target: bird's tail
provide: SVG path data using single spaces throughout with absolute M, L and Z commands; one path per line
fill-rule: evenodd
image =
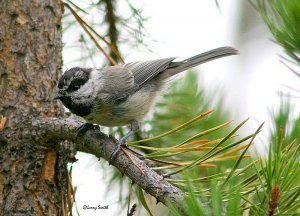
M 236 55 L 239 54 L 237 50 L 231 47 L 221 47 L 203 53 L 184 60 L 179 62 L 172 62 L 167 69 L 162 75 L 166 78 L 167 78 L 179 73 L 194 67 L 209 61 L 228 56 L 232 55 Z

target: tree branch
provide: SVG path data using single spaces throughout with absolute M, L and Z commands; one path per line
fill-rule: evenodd
M 118 17 L 117 16 L 115 12 L 116 5 L 114 0 L 102 0 L 98 2 L 101 3 L 105 4 L 105 9 L 106 13 L 105 16 L 105 20 L 108 25 L 108 35 L 110 39 L 110 43 L 114 45 L 116 49 L 117 51 L 118 49 L 118 45 L 117 47 L 118 41 L 118 34 L 117 25 L 116 27 Z M 115 53 L 111 51 L 110 54 L 110 56 L 112 56 L 114 60 L 118 62 L 119 61 L 118 57 Z
M 84 136 L 79 137 L 76 139 L 75 129 L 81 124 L 80 122 L 72 119 L 60 118 L 41 118 L 33 120 L 32 125 L 22 131 L 22 137 L 32 139 L 39 145 L 49 148 L 57 147 L 59 146 L 52 146 L 61 142 L 59 141 L 68 140 L 74 142 L 78 151 L 86 152 L 105 159 L 108 160 L 110 155 L 114 148 L 116 142 L 113 137 L 109 137 L 99 131 L 93 130 L 88 131 Z M 159 201 L 166 205 L 168 200 L 172 203 L 180 210 L 180 200 L 184 197 L 184 193 L 178 188 L 164 180 L 164 178 L 150 168 L 141 160 L 135 155 L 128 151 L 124 155 L 124 152 L 120 151 L 112 164 L 148 193 L 155 197 Z M 131 160 L 126 156 L 126 154 L 130 156 Z

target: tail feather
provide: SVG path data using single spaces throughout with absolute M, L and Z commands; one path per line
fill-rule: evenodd
M 167 78 L 170 77 L 176 74 L 184 71 L 204 63 L 220 58 L 228 56 L 235 55 L 239 54 L 238 50 L 235 49 L 231 47 L 219 47 L 221 48 L 214 49 L 203 53 L 184 60 L 179 62 L 173 62 L 169 65 L 168 69 L 162 74 Z

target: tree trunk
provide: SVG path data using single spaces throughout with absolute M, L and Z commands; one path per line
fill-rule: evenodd
M 32 1 L 16 0 L 8 1 L 2 0 L 0 10 L 0 114 L 8 119 L 5 126 L 0 133 L 0 215 L 63 215 L 66 190 L 65 184 L 66 180 L 66 161 L 61 162 L 56 151 L 38 146 L 26 136 L 26 131 L 30 132 L 30 128 L 27 123 L 38 117 L 63 116 L 63 109 L 57 103 L 53 103 L 51 99 L 54 94 L 55 88 L 62 67 L 62 37 L 61 22 L 63 10 L 63 2 L 56 0 L 40 0 Z

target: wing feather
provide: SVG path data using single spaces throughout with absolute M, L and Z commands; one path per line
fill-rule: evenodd
M 175 58 L 163 58 L 165 59 L 151 60 L 152 61 L 135 62 L 129 63 L 124 65 L 124 68 L 128 69 L 133 75 L 135 84 L 139 85 L 140 86 L 149 80 L 150 80 L 158 74 L 162 72 L 168 68 L 170 64 Z
M 101 87 L 99 90 L 101 97 L 105 99 L 106 102 L 113 102 L 120 101 L 127 97 L 142 86 L 146 82 L 150 80 L 154 77 L 168 68 L 170 64 L 175 58 L 166 58 L 162 59 L 140 62 L 134 62 L 122 65 L 113 66 L 104 68 L 99 70 L 99 77 L 98 77 Z
M 98 78 L 100 89 L 99 87 L 98 94 L 102 96 L 101 97 L 105 99 L 106 102 L 114 102 L 126 97 L 138 88 L 138 85 L 135 84 L 133 74 L 122 65 L 116 65 L 118 66 L 113 66 L 100 69 L 98 74 L 99 74 Z

